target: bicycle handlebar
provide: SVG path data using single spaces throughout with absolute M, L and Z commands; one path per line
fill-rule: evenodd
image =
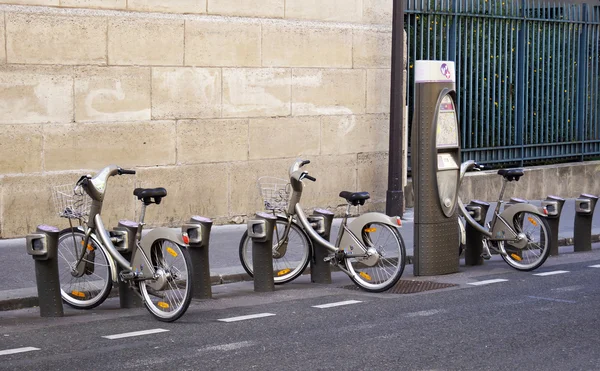
M 307 174 L 303 177 L 314 182 L 316 181 L 316 178 L 313 177 Z
M 300 164 L 299 166 L 302 167 L 305 165 L 310 164 L 310 160 L 303 160 Z
M 119 168 L 118 170 L 118 174 L 121 175 L 135 175 L 136 173 L 136 171 L 134 170 L 123 169 Z

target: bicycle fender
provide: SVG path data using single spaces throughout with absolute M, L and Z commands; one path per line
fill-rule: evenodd
M 140 242 L 140 247 L 143 251 L 148 259 L 151 257 L 151 248 L 157 240 L 164 239 L 170 240 L 185 248 L 190 247 L 183 240 L 181 228 L 170 228 L 163 227 L 159 228 L 156 228 L 152 230 L 144 236 L 142 238 Z M 144 273 L 144 271 L 147 268 L 147 263 L 142 253 L 138 253 L 138 250 L 134 250 L 132 258 L 132 271 L 135 272 Z
M 522 212 L 527 212 L 545 217 L 544 213 L 537 207 L 533 205 L 524 203 L 520 203 L 511 206 L 503 211 L 500 215 L 510 226 L 514 231 L 515 227 L 514 222 L 514 217 L 517 213 Z M 498 220 L 492 232 L 492 238 L 509 238 L 514 237 L 514 232 L 509 229 L 501 220 Z
M 347 228 L 358 238 L 362 240 L 363 231 L 367 225 L 375 222 L 388 225 L 395 228 L 401 227 L 398 223 L 400 219 L 398 216 L 390 217 L 384 214 L 375 212 L 367 213 L 360 216 L 348 224 Z M 348 254 L 354 251 L 354 252 L 362 254 L 366 252 L 361 245 L 357 244 L 352 235 L 348 233 L 344 233 L 340 242 L 339 248 Z M 375 265 L 378 259 L 374 259 L 374 261 L 366 260 L 363 263 L 370 266 Z

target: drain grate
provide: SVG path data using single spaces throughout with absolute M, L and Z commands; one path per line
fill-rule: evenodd
M 399 280 L 393 287 L 383 293 L 396 294 L 408 294 L 441 289 L 457 286 L 457 284 L 442 283 L 429 281 L 419 281 L 403 280 Z M 358 286 L 354 285 L 349 285 L 347 286 L 343 286 L 342 288 L 353 290 L 361 290 Z

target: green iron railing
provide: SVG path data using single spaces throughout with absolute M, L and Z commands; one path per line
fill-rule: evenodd
M 529 0 L 512 1 L 472 0 L 406 0 L 405 28 L 407 32 L 409 104 L 412 106 L 414 61 L 423 59 L 455 61 L 457 81 L 457 108 L 461 128 L 463 160 L 470 159 L 497 166 L 521 165 L 600 159 L 600 6 Z M 409 120 L 412 124 L 412 107 L 410 107 Z

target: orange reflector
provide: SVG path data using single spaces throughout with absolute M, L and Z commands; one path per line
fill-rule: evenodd
M 364 232 L 369 233 L 375 232 L 377 229 L 373 227 L 374 228 L 366 228 L 365 227 Z
M 173 257 L 177 257 L 178 256 L 177 252 L 170 247 L 168 247 L 167 250 L 167 252 L 173 256 Z
M 158 301 L 157 306 L 163 309 L 167 309 L 169 308 L 169 304 L 165 302 L 159 302 Z
M 93 246 L 90 244 L 87 245 L 87 250 L 92 251 L 94 250 Z M 84 242 L 85 241 L 82 241 L 80 242 L 83 247 Z
M 400 218 L 398 217 L 397 216 L 396 221 L 398 226 L 402 226 L 402 222 Z
M 548 215 L 548 211 L 546 207 L 544 207 L 543 210 L 544 215 Z
M 85 298 L 85 293 L 78 291 L 72 291 L 71 294 L 76 297 Z
M 535 226 L 537 226 L 537 221 L 535 221 L 535 219 L 531 217 L 528 217 L 529 222 Z
M 511 256 L 514 260 L 519 261 L 523 260 L 522 259 L 521 257 L 516 254 L 512 253 Z
M 183 234 L 182 237 L 183 241 L 185 244 L 189 244 L 189 236 L 187 234 Z M 174 256 L 176 256 L 175 254 Z
M 285 269 L 283 269 L 277 272 L 277 276 L 282 276 L 290 272 L 292 270 L 288 268 Z
M 365 279 L 369 281 L 371 280 L 371 276 L 366 273 L 362 272 L 360 272 L 359 275 Z

